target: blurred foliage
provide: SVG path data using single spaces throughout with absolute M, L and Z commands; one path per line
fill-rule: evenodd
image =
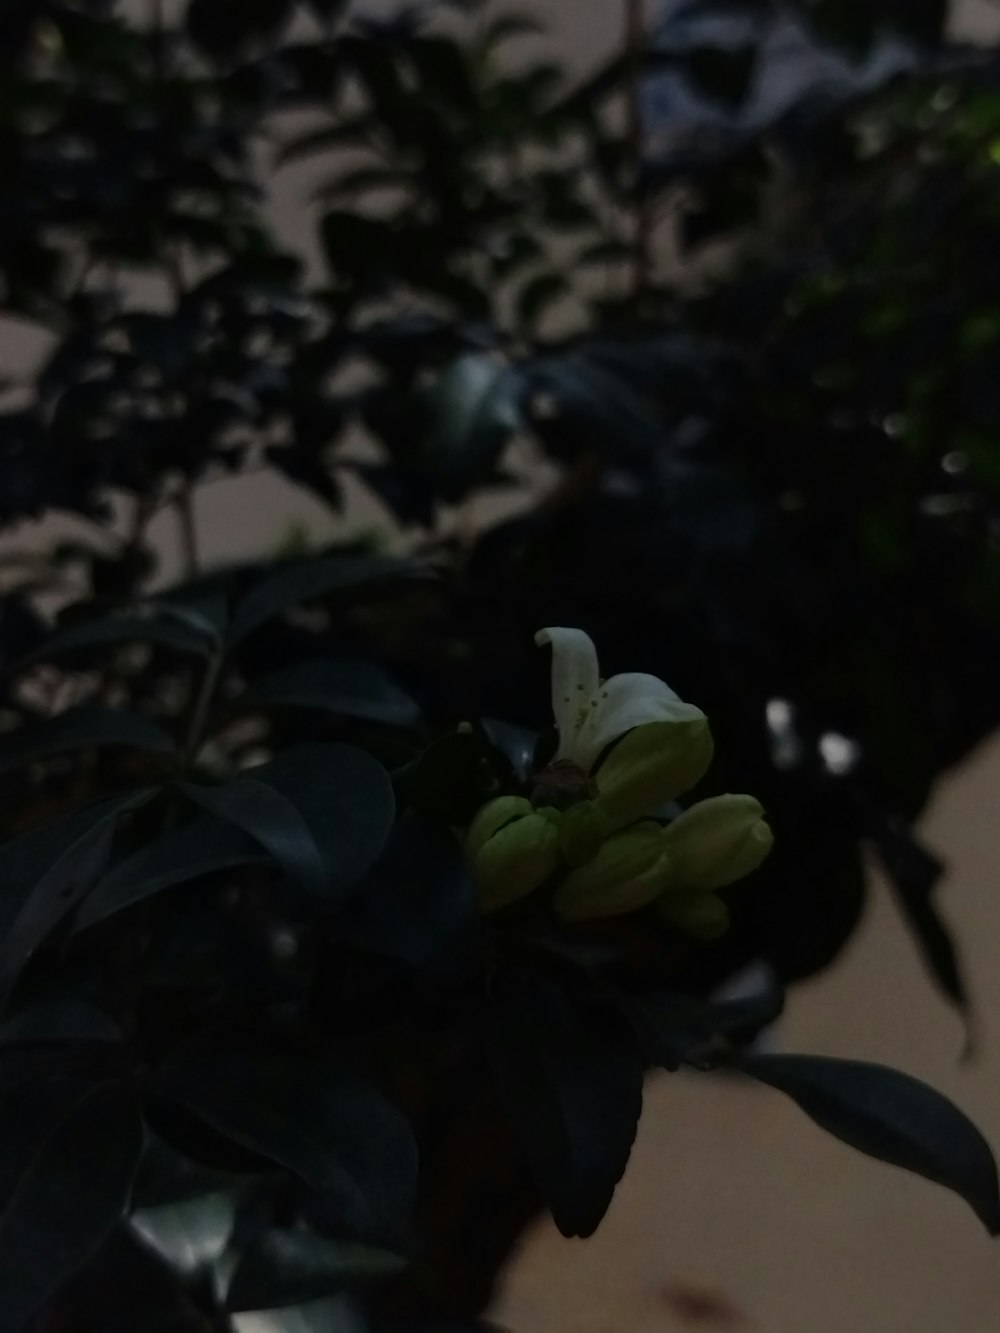
M 997 1230 L 996 1172 L 984 1141 L 954 1107 L 903 1074 L 850 1062 L 744 1053 L 780 1010 L 784 986 L 830 965 L 855 929 L 866 900 L 865 848 L 880 858 L 936 986 L 969 1018 L 960 955 L 936 898 L 942 866 L 911 831 L 939 778 L 992 732 L 1000 716 L 1000 387 L 993 367 L 1000 345 L 1000 72 L 994 52 L 949 42 L 941 0 L 673 0 L 644 39 L 576 82 L 552 55 L 537 18 L 478 0 L 403 5 L 387 18 L 337 0 L 190 0 L 177 21 L 155 0 L 138 21 L 112 0 L 0 2 L 0 308 L 39 328 L 47 350 L 33 375 L 0 384 L 0 519 L 8 526 L 63 510 L 87 521 L 78 538 L 2 556 L 0 1019 L 0 1308 L 12 1333 L 229 1329 L 231 1313 L 272 1307 L 275 1332 L 469 1333 L 519 1229 L 544 1200 L 567 1235 L 594 1231 L 629 1157 L 645 1069 L 741 1067 L 855 1146 L 955 1189 Z M 480 917 L 452 829 L 492 795 L 521 789 L 552 725 L 534 630 L 562 623 L 593 634 L 608 668 L 660 675 L 711 716 L 718 755 L 705 787 L 760 796 L 776 832 L 775 856 L 729 902 L 735 925 L 720 942 L 694 945 L 648 914 L 557 932 L 548 921 Z M 295 532 L 279 559 L 201 570 L 190 504 L 197 486 L 268 467 L 340 514 L 344 475 L 360 477 L 392 515 L 398 559 L 371 542 L 311 552 Z M 549 461 L 554 481 L 512 518 L 484 527 L 469 515 L 479 493 L 515 484 L 510 444 Z M 274 172 L 301 175 L 316 247 L 294 253 L 269 220 Z M 183 584 L 152 598 L 151 520 L 173 509 L 189 566 Z M 769 982 L 752 1000 L 719 1000 L 718 989 L 754 965 Z

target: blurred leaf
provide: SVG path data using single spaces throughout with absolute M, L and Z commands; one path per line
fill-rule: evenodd
M 184 1203 L 231 1192 L 245 1182 L 245 1178 L 194 1161 L 170 1146 L 147 1128 L 144 1151 L 133 1189 L 133 1206 L 142 1209 L 157 1209 L 167 1205 Z
M 407 1261 L 396 1254 L 360 1245 L 345 1244 L 322 1237 L 311 1231 L 266 1229 L 256 1233 L 243 1253 L 228 1288 L 225 1307 L 232 1311 L 270 1309 L 309 1302 L 367 1282 L 373 1282 L 397 1275 L 407 1267 Z
M 412 727 L 419 721 L 420 713 L 416 703 L 388 674 L 378 663 L 355 659 L 331 659 L 305 661 L 273 673 L 254 682 L 243 699 L 253 707 L 276 705 L 315 709 L 346 717 L 352 717 L 399 727 Z
M 187 1278 L 198 1276 L 221 1257 L 233 1232 L 236 1218 L 236 1202 L 232 1194 L 222 1192 L 151 1207 L 139 1208 L 130 1216 L 130 1226 L 148 1248 L 157 1254 L 175 1271 Z
M 995 1161 L 986 1140 L 961 1111 L 939 1093 L 907 1075 L 883 1066 L 846 1060 L 796 1055 L 747 1056 L 740 1067 L 753 1077 L 786 1093 L 821 1127 L 862 1152 L 922 1176 L 957 1193 L 970 1205 L 992 1236 L 1000 1233 L 1000 1198 Z
M 907 923 L 916 938 L 929 973 L 943 994 L 969 1019 L 969 999 L 956 946 L 952 934 L 938 912 L 934 892 L 944 871 L 942 863 L 919 844 L 906 827 L 894 821 L 887 821 L 875 836 L 875 848 L 895 892 Z
M 67 653 L 96 646 L 132 643 L 150 643 L 173 648 L 181 652 L 203 655 L 211 653 L 212 643 L 195 630 L 184 625 L 150 617 L 115 616 L 103 620 L 73 625 L 58 630 L 36 649 L 10 666 L 10 672 L 19 672 L 39 662 L 48 661 Z
M 51 1095 L 60 1099 L 41 1117 L 36 1106 L 27 1122 L 17 1123 L 11 1103 L 5 1109 L 3 1154 L 16 1154 L 15 1165 L 0 1196 L 0 1305 L 7 1328 L 19 1329 L 59 1287 L 91 1257 L 126 1212 L 131 1185 L 142 1148 L 142 1129 L 134 1088 L 125 1082 L 78 1083 L 72 1091 L 56 1086 Z
M 780 1018 L 784 1003 L 783 991 L 774 990 L 744 1000 L 712 1002 L 685 995 L 656 992 L 621 996 L 620 1003 L 648 1064 L 653 1067 L 662 1067 L 672 1072 L 693 1061 L 703 1052 L 710 1058 L 720 1041 L 727 1050 L 731 1040 L 740 1046 Z
M 5 999 L 34 953 L 47 937 L 77 906 L 106 866 L 119 815 L 142 805 L 155 794 L 151 789 L 109 799 L 91 808 L 86 828 L 59 853 L 32 889 L 0 942 L 0 1000 Z
M 414 810 L 427 818 L 458 826 L 467 824 L 485 801 L 499 792 L 499 778 L 495 768 L 491 747 L 481 737 L 470 732 L 456 732 L 433 741 L 404 773 L 406 795 Z
M 130 748 L 161 753 L 171 753 L 174 749 L 174 742 L 167 732 L 147 718 L 120 710 L 100 707 L 80 707 L 7 735 L 0 742 L 0 772 L 69 751 L 110 746 Z
M 516 298 L 517 317 L 520 323 L 530 329 L 534 329 L 547 310 L 555 302 L 563 299 L 572 291 L 565 278 L 556 273 L 542 273 L 530 279 L 522 288 Z
M 186 17 L 187 28 L 193 42 L 213 58 L 234 63 L 250 44 L 275 42 L 291 18 L 293 9 L 292 0 L 189 0 Z
M 286 564 L 264 579 L 244 597 L 235 609 L 229 641 L 235 643 L 290 607 L 334 593 L 350 591 L 376 583 L 428 574 L 429 570 L 414 562 L 388 557 L 335 555 Z
M 524 972 L 497 977 L 489 1002 L 485 1033 L 487 1053 L 518 1142 L 562 1234 L 588 1237 L 598 1228 L 628 1161 L 642 1105 L 643 1065 L 624 1025 L 605 1008 L 589 1000 L 576 999 L 550 979 Z
M 121 1040 L 121 1031 L 103 1011 L 83 1000 L 67 995 L 37 1002 L 12 1012 L 6 1020 L 0 1024 L 0 1046 L 40 1045 L 82 1042 L 116 1042 Z
M 249 778 L 242 778 L 219 787 L 205 787 L 189 783 L 182 784 L 182 789 L 190 800 L 211 814 L 236 826 L 261 845 L 289 875 L 311 893 L 322 896 L 326 885 L 326 867 L 312 832 L 303 815 L 289 799 L 264 782 Z
M 208 815 L 163 834 L 115 865 L 97 885 L 78 915 L 76 929 L 84 929 L 111 915 L 177 884 L 211 873 L 246 865 L 266 865 L 271 863 L 270 856 L 257 841 L 236 827 Z
M 315 1058 L 300 1060 L 242 1056 L 219 1040 L 206 1040 L 174 1055 L 159 1072 L 158 1085 L 163 1095 L 188 1107 L 220 1133 L 289 1169 L 336 1209 L 346 1232 L 365 1237 L 398 1235 L 407 1222 L 416 1183 L 417 1153 L 411 1130 L 401 1113 L 375 1089 L 354 1075 Z
M 368 1333 L 368 1321 L 353 1301 L 346 1297 L 339 1296 L 288 1308 L 256 1312 L 253 1316 L 253 1333 Z

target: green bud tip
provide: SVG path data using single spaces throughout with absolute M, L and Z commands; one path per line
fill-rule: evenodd
M 771 850 L 774 836 L 764 817 L 763 807 L 752 796 L 727 794 L 696 803 L 669 825 L 664 833 L 665 845 L 673 861 L 676 887 L 709 890 L 723 888 L 746 876 L 761 865 Z
M 542 885 L 559 866 L 559 833 L 550 821 L 538 813 L 530 812 L 505 823 L 477 848 L 469 859 L 470 868 L 476 885 L 482 909 L 487 912 L 497 911 L 529 895 Z
M 631 730 L 613 747 L 596 771 L 597 804 L 607 816 L 613 830 L 655 813 L 664 805 L 695 786 L 705 774 L 712 760 L 713 744 L 707 718 L 692 706 L 692 716 L 687 719 L 645 723 Z
M 557 915 L 567 921 L 593 920 L 626 914 L 644 907 L 662 895 L 670 880 L 670 861 L 663 848 L 663 830 L 654 822 L 644 822 L 607 839 L 593 859 L 569 873 L 556 888 L 553 901 Z

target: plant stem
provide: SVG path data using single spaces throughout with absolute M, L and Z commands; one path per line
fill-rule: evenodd
M 626 105 L 626 134 L 630 162 L 633 215 L 632 265 L 631 286 L 633 296 L 638 299 L 648 286 L 651 266 L 652 213 L 645 196 L 642 167 L 644 159 L 645 131 L 642 98 L 645 44 L 646 39 L 645 0 L 625 0 L 624 25 L 624 42 L 627 65 Z
M 184 748 L 184 768 L 189 768 L 195 758 L 202 743 L 209 711 L 218 683 L 224 656 L 221 644 L 211 657 L 201 682 L 192 712 Z
M 175 505 L 178 521 L 184 576 L 188 580 L 196 579 L 200 571 L 197 531 L 194 512 L 193 489 L 190 482 L 186 482 L 175 500 Z

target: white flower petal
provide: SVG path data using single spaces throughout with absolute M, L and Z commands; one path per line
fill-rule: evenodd
M 555 759 L 571 760 L 587 767 L 578 754 L 578 738 L 588 722 L 599 690 L 599 670 L 596 649 L 590 637 L 581 630 L 561 627 L 549 627 L 538 632 L 534 640 L 539 646 L 552 645 L 552 697 L 553 713 L 559 736 L 559 746 Z
M 611 678 L 599 689 L 597 704 L 587 720 L 577 745 L 574 758 L 588 771 L 604 748 L 633 728 L 651 722 L 703 720 L 705 714 L 694 705 L 683 702 L 673 690 L 657 677 L 641 673 L 626 673 Z

